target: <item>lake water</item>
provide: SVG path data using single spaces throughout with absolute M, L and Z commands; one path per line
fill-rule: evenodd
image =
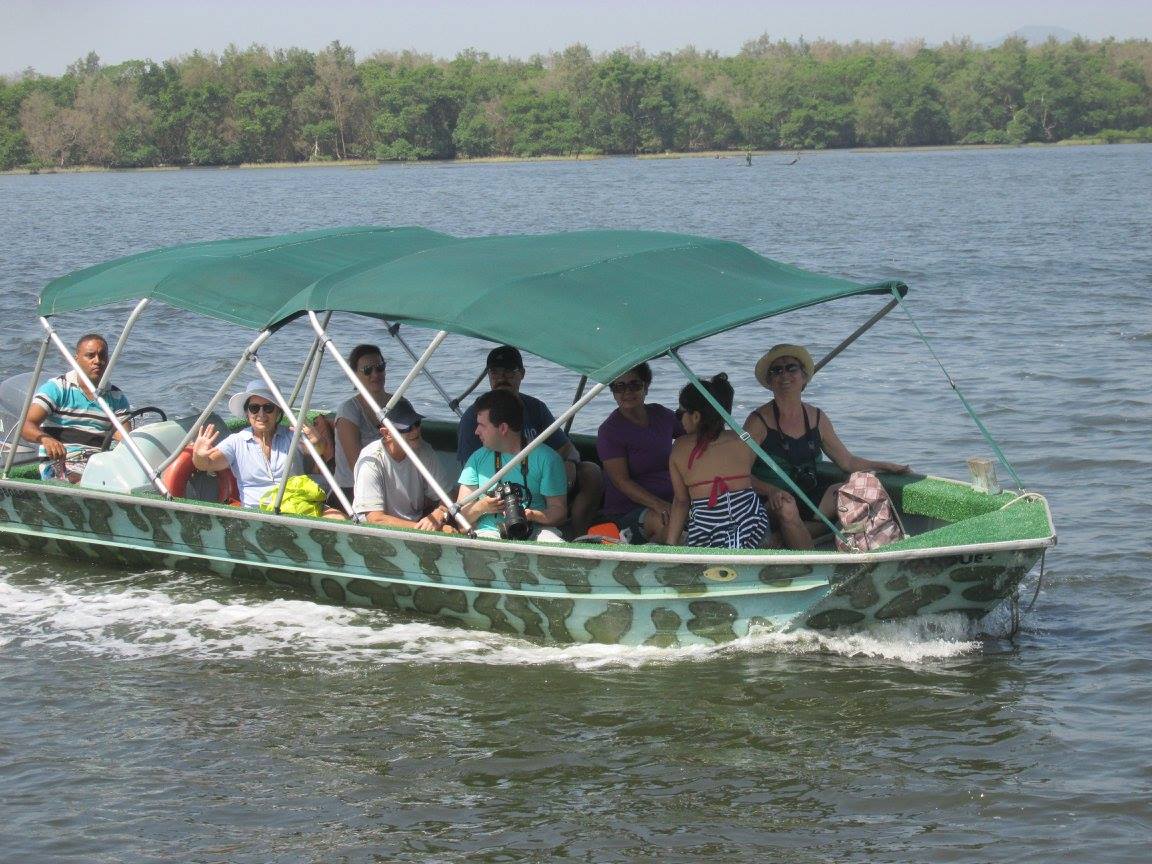
M 1152 830 L 1152 629 L 1148 602 L 1152 458 L 1152 146 L 817 155 L 744 158 L 0 177 L 0 378 L 30 369 L 39 343 L 34 301 L 47 280 L 92 263 L 168 244 L 350 224 L 419 225 L 462 235 L 603 227 L 671 230 L 737 240 L 775 259 L 863 281 L 899 278 L 910 284 L 909 309 L 955 381 L 983 418 L 1028 487 L 1049 496 L 1060 536 L 1040 586 L 1033 571 L 1023 601 L 1039 596 L 1014 640 L 1004 613 L 973 627 L 956 620 L 889 627 L 854 636 L 766 636 L 711 650 L 556 647 L 313 603 L 209 577 L 107 570 L 0 550 L 0 860 L 16 862 L 735 861 L 1146 862 Z M 853 451 L 963 478 L 965 457 L 991 454 L 903 312 L 895 312 L 813 380 L 809 391 Z M 155 306 L 142 319 L 116 378 L 134 402 L 179 411 L 202 405 L 249 335 Z M 878 307 L 875 297 L 749 327 L 684 352 L 701 375 L 727 369 L 737 389 L 738 414 L 764 401 L 751 369 L 768 344 L 797 340 L 827 351 Z M 484 344 L 453 340 L 432 368 L 457 393 L 483 364 Z M 558 406 L 572 397 L 573 375 L 531 360 L 524 389 Z M 292 328 L 261 354 L 287 385 L 305 348 Z M 91 330 L 119 333 L 124 308 L 58 321 L 66 338 Z M 337 344 L 388 337 L 359 320 L 338 321 Z M 680 382 L 668 363 L 656 363 L 655 397 L 672 404 Z M 575 425 L 592 431 L 613 404 L 602 396 Z M 345 394 L 331 369 L 319 396 L 332 406 Z M 422 382 L 414 401 L 436 412 L 435 392 Z M 396 384 L 401 351 L 386 344 Z

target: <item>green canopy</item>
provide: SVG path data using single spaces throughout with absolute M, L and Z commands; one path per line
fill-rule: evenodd
M 457 242 L 455 237 L 420 228 L 343 227 L 270 237 L 241 238 L 188 244 L 132 255 L 87 268 L 50 282 L 41 295 L 39 313 L 46 317 L 128 300 L 152 298 L 192 312 L 254 329 L 263 329 L 276 321 L 273 314 L 295 295 L 318 280 L 337 272 L 349 272 L 444 243 Z
M 528 236 L 513 235 L 461 239 L 417 228 L 344 228 L 265 238 L 250 238 L 185 245 L 132 256 L 89 268 L 50 283 L 41 296 L 40 313 L 45 316 L 143 297 L 157 298 L 174 306 L 255 329 L 276 328 L 310 310 L 351 312 L 510 344 L 604 383 L 632 366 L 674 348 L 745 323 L 845 296 L 908 291 L 900 281 L 865 285 L 812 273 L 767 259 L 736 243 L 686 235 L 635 231 L 590 231 Z
M 493 236 L 462 240 L 348 275 L 342 274 L 316 283 L 279 311 L 284 320 L 303 310 L 332 310 L 370 315 L 510 344 L 602 382 L 667 350 L 752 321 L 842 297 L 868 293 L 907 293 L 902 282 L 865 285 L 812 273 L 765 258 L 737 243 L 687 235 L 634 231 L 585 231 L 547 235 Z

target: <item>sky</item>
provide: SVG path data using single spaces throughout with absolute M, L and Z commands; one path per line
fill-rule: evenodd
M 971 0 L 947 3 L 864 0 L 710 0 L 409 0 L 230 0 L 0 0 L 0 75 L 12 75 L 30 67 L 45 75 L 60 75 L 70 63 L 95 51 L 106 66 L 129 60 L 167 60 L 196 51 L 219 53 L 229 45 L 320 50 L 335 39 L 355 49 L 359 60 L 377 51 L 411 50 L 447 59 L 470 47 L 494 56 L 527 58 L 584 42 L 595 54 L 634 45 L 652 54 L 692 47 L 734 55 L 744 43 L 767 32 L 774 40 L 905 41 L 921 38 L 932 45 L 966 35 L 979 44 L 993 42 L 1022 26 L 1058 27 L 1089 38 L 1152 38 L 1152 2 L 1145 0 L 1097 0 L 1088 3 L 1059 0 Z

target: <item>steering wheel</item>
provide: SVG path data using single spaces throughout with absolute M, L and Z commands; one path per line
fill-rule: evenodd
M 137 417 L 148 414 L 155 414 L 159 416 L 160 423 L 166 421 L 167 417 L 166 413 L 158 407 L 150 406 L 145 406 L 131 411 L 124 419 L 124 425 L 131 428 L 132 423 Z M 115 427 L 111 427 L 105 435 L 100 447 L 101 452 L 106 451 L 110 448 L 113 437 L 116 431 Z

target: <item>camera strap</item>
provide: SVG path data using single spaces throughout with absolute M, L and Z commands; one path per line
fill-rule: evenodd
M 520 461 L 520 466 L 523 479 L 523 485 L 527 499 L 524 503 L 525 508 L 531 507 L 533 496 L 528 484 L 528 474 L 527 459 Z M 502 453 L 494 450 L 494 461 L 495 471 L 497 472 L 501 469 L 503 462 Z

